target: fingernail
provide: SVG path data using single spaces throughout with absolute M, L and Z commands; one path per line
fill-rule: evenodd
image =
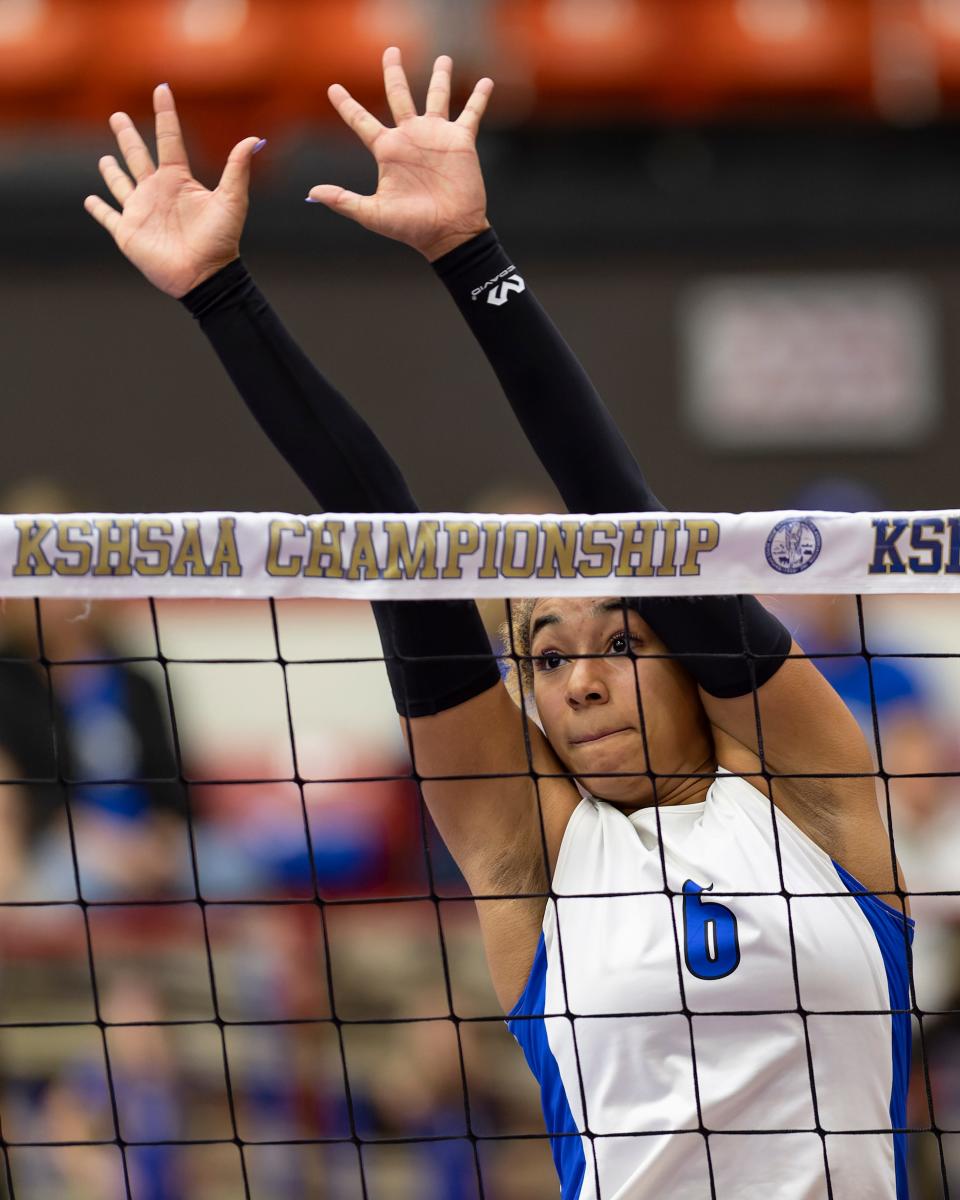
M 310 203 L 320 203 L 320 201 L 312 197 L 308 196 L 305 202 Z
M 170 86 L 168 82 L 165 81 L 160 84 L 157 86 L 164 88 L 169 89 Z
M 262 150 L 267 144 L 267 139 L 264 138 L 259 140 L 252 150 L 252 154 L 256 154 Z

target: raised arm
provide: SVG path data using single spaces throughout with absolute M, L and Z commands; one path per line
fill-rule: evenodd
M 526 435 L 570 509 L 575 512 L 658 511 L 663 509 L 588 376 L 537 300 L 528 281 L 500 245 L 487 220 L 484 184 L 472 137 L 468 145 L 448 117 L 450 62 L 444 58 L 424 114 L 418 116 L 395 48 L 384 56 L 388 95 L 397 128 L 386 129 L 339 86 L 330 89 L 330 101 L 373 154 L 379 167 L 378 192 L 367 198 L 327 185 L 312 189 L 310 197 L 380 233 L 406 242 L 433 263 L 491 364 Z M 738 771 L 760 771 L 783 777 L 772 784 L 776 801 L 853 871 L 889 881 L 890 849 L 878 818 L 869 754 L 853 717 L 813 665 L 801 657 L 786 628 L 752 596 L 644 600 L 640 610 L 650 626 L 695 676 L 714 732 L 720 764 Z M 473 99 L 473 112 L 482 112 L 491 85 L 485 80 Z M 816 774 L 861 777 L 824 781 L 792 777 Z M 870 852 L 863 853 L 865 829 Z
M 156 166 L 130 119 L 119 113 L 111 121 L 130 174 L 112 158 L 101 160 L 101 172 L 121 211 L 92 196 L 85 207 L 109 230 L 124 253 L 161 290 L 182 300 L 201 326 L 256 419 L 323 508 L 344 511 L 416 511 L 416 504 L 397 466 L 365 422 L 301 351 L 250 277 L 238 254 L 246 207 L 250 158 L 259 141 L 250 137 L 235 147 L 219 187 L 209 192 L 191 176 L 170 90 L 163 86 L 154 92 L 159 156 Z M 571 781 L 555 777 L 538 790 L 528 772 L 531 753 L 537 770 L 557 776 L 563 771 L 536 727 L 527 729 L 505 689 L 474 603 L 406 601 L 374 604 L 390 680 L 432 815 L 475 894 L 546 893 L 545 837 L 550 859 L 555 859 L 565 823 L 579 799 Z M 536 943 L 544 902 L 542 894 L 530 902 L 479 905 L 495 983 L 506 1006 L 511 1005 L 525 980 Z
M 349 511 L 415 511 L 416 504 L 398 468 L 369 427 L 301 351 L 252 280 L 239 256 L 239 244 L 248 206 L 247 194 L 251 157 L 263 143 L 254 137 L 243 140 L 232 152 L 218 187 L 210 192 L 191 173 L 171 90 L 163 84 L 154 93 L 158 155 L 156 164 L 128 115 L 117 113 L 110 120 L 129 173 L 110 155 L 100 160 L 101 174 L 121 209 L 117 211 L 96 195 L 87 198 L 85 208 L 109 231 L 124 254 L 160 290 L 183 301 L 204 330 L 254 416 L 323 507 Z M 455 692 L 491 686 L 500 678 L 474 610 L 469 605 L 448 605 L 435 610 L 433 628 L 440 626 L 437 646 L 423 623 L 423 634 L 399 652 L 416 656 L 442 653 L 444 649 L 480 657 L 457 663 Z M 433 662 L 416 664 L 398 675 L 397 648 L 390 643 L 390 665 L 405 714 L 418 717 L 448 705 L 444 665 Z M 387 641 L 393 627 L 389 615 L 403 606 L 376 607 Z M 450 613 L 451 628 L 444 628 L 442 616 Z
M 329 184 L 313 188 L 309 197 L 383 235 L 405 242 L 431 261 L 454 298 L 499 379 L 508 400 L 525 433 L 571 512 L 663 511 L 589 377 L 499 243 L 487 220 L 485 190 L 474 138 L 493 84 L 482 79 L 460 118 L 449 120 L 451 59 L 439 58 L 423 115 L 418 115 L 396 47 L 384 54 L 385 89 L 397 127 L 387 129 L 337 84 L 328 89 L 332 104 L 373 155 L 379 168 L 377 193 L 364 197 Z M 789 652 L 790 640 L 783 628 L 753 600 L 726 599 L 721 603 L 698 601 L 694 620 L 688 619 L 689 602 L 645 602 L 644 615 L 673 652 L 689 656 L 685 659 L 709 695 L 744 695 L 773 675 Z M 744 658 L 744 619 L 750 650 L 758 657 L 751 663 Z

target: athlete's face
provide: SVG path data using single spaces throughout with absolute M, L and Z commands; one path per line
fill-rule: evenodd
M 626 609 L 618 598 L 539 600 L 533 608 L 530 625 L 536 707 L 545 732 L 557 755 L 593 796 L 636 807 L 669 797 L 677 785 L 664 779 L 656 790 L 646 774 L 648 762 L 655 775 L 681 775 L 700 771 L 713 752 L 709 726 L 694 682 L 684 669 L 667 656 L 664 645 L 637 613 Z

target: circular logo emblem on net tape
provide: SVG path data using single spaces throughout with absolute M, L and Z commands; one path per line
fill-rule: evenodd
M 765 552 L 768 563 L 775 571 L 785 574 L 795 574 L 807 570 L 819 557 L 822 546 L 822 536 L 811 518 L 787 518 L 777 523 L 767 538 Z

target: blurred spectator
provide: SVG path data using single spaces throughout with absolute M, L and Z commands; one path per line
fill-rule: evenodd
M 253 895 L 310 896 L 316 889 L 323 898 L 416 893 L 426 891 L 419 799 L 415 787 L 406 777 L 410 763 L 359 750 L 343 757 L 336 773 L 345 776 L 340 782 L 305 784 L 302 800 L 298 789 L 282 781 L 253 784 L 207 784 L 191 789 L 200 819 L 194 830 L 201 892 L 211 900 Z M 251 758 L 250 775 L 265 774 L 257 760 Z M 309 848 L 304 820 L 309 823 Z
M 116 981 L 105 999 L 113 1020 L 125 1027 L 108 1032 L 112 1086 L 122 1136 L 128 1144 L 126 1156 L 132 1194 L 139 1200 L 182 1200 L 184 1192 L 177 1161 L 177 1147 L 165 1144 L 136 1144 L 168 1142 L 185 1137 L 184 1112 L 174 1087 L 175 1063 L 162 1026 L 157 1023 L 163 1016 L 158 998 L 146 984 L 129 975 Z M 76 1061 L 47 1086 L 41 1117 L 48 1141 L 92 1142 L 114 1137 L 112 1105 L 100 1056 Z M 118 1153 L 110 1146 L 71 1147 L 52 1151 L 44 1168 L 49 1178 L 47 1195 L 79 1200 L 121 1200 L 127 1193 L 119 1169 Z
M 814 656 L 817 666 L 854 714 L 875 752 L 878 734 L 884 769 L 895 775 L 941 770 L 945 749 L 938 725 L 936 699 L 922 671 L 912 663 L 903 648 L 880 642 L 867 628 L 867 649 L 872 657 L 868 660 L 863 654 L 856 597 L 847 596 L 792 597 L 776 605 L 789 613 L 796 638 L 807 654 Z M 905 778 L 900 798 L 921 809 L 928 806 L 938 786 L 937 780 Z M 905 657 L 896 657 L 901 650 Z
M 27 780 L 16 805 L 7 797 L 0 810 L 4 833 L 0 846 L 20 844 L 29 855 L 28 877 L 21 880 L 21 889 L 31 899 L 64 899 L 76 895 L 74 852 L 82 891 L 87 900 L 165 894 L 184 870 L 186 799 L 177 771 L 167 717 L 156 690 L 145 675 L 120 659 L 97 605 L 65 600 L 6 601 L 0 613 L 0 748 L 5 776 Z M 6 511 L 63 511 L 69 507 L 64 497 L 48 485 L 24 486 L 6 497 Z
M 152 683 L 134 668 L 119 661 L 94 607 L 59 599 L 40 604 L 44 656 L 53 666 L 41 664 L 35 639 L 36 609 L 32 601 L 7 601 L 0 626 L 0 745 L 10 761 L 7 766 L 26 781 L 27 813 L 9 814 L 8 827 L 20 824 L 30 857 L 29 895 L 35 899 L 60 899 L 77 894 L 65 801 L 69 804 L 82 892 L 88 900 L 131 895 L 149 896 L 167 891 L 182 868 L 185 848 L 184 832 L 185 798 L 177 773 L 166 717 Z
M 20 886 L 27 860 L 30 792 L 21 785 L 12 781 L 21 778 L 24 772 L 19 763 L 5 750 L 0 748 L 0 902 L 15 897 Z M 3 739 L 0 735 L 0 747 Z
M 53 1142 L 71 1142 L 75 1145 L 52 1149 L 44 1155 L 32 1155 L 27 1194 L 59 1196 L 67 1200 L 119 1200 L 116 1153 L 110 1146 L 82 1144 L 96 1142 L 111 1134 L 99 1126 L 103 1105 L 97 1088 L 91 1089 L 85 1065 L 77 1063 L 75 1072 L 50 1082 L 42 1101 L 40 1121 L 42 1139 Z M 18 1171 L 18 1192 L 23 1186 L 23 1179 Z
M 960 1129 L 960 983 L 945 1002 L 945 1011 L 923 1022 L 927 1069 L 922 1057 L 915 1055 L 912 1100 L 907 1122 L 916 1129 L 929 1129 L 934 1122 L 940 1130 L 953 1131 Z M 960 1136 L 948 1131 L 945 1136 L 914 1135 L 912 1163 L 915 1195 L 921 1200 L 927 1197 L 954 1196 L 960 1191 Z M 954 945 L 953 978 L 960 981 L 960 958 Z M 926 1095 L 929 1081 L 929 1103 Z
M 466 1136 L 489 1121 L 489 1104 L 479 1088 L 472 1086 L 465 1097 L 460 1055 L 448 1019 L 437 1019 L 437 1013 L 425 994 L 414 1022 L 402 1029 L 372 1082 L 377 1114 L 382 1125 L 381 1136 L 419 1139 L 410 1146 L 425 1181 L 420 1192 L 438 1200 L 479 1200 L 475 1150 Z M 468 1109 L 471 1129 L 467 1128 Z
M 134 1179 L 133 1193 L 138 1200 L 182 1200 L 183 1188 L 176 1147 L 162 1142 L 171 1142 L 189 1136 L 184 1105 L 184 1088 L 176 1086 L 178 1067 L 164 1027 L 157 1023 L 166 1016 L 157 993 L 133 975 L 126 975 L 116 980 L 105 1002 L 113 1022 L 124 1027 L 109 1036 L 113 1082 L 122 1135 L 127 1142 L 139 1144 L 128 1149 L 128 1166 Z

